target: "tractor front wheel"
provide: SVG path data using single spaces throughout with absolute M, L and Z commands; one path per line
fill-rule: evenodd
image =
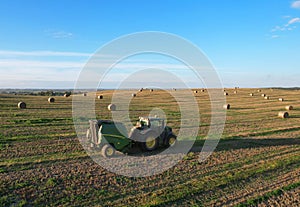
M 167 140 L 166 145 L 167 143 L 167 147 L 173 147 L 176 143 L 177 141 L 176 136 L 172 135 L 170 136 L 168 136 L 166 142 Z
M 158 146 L 159 145 L 157 137 L 152 133 L 148 133 L 150 134 L 147 134 L 145 139 L 144 142 L 141 143 L 142 149 L 145 151 L 151 151 L 155 150 Z
M 107 144 L 106 144 L 102 147 L 101 152 L 102 156 L 106 158 L 113 157 L 115 154 L 115 150 L 111 145 Z

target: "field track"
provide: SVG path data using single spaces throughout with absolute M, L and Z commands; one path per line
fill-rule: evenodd
M 198 163 L 198 156 L 205 137 L 209 129 L 211 112 L 208 92 L 198 92 L 195 96 L 198 102 L 201 119 L 200 130 L 196 142 L 191 150 L 180 163 L 161 174 L 144 178 L 131 178 L 114 174 L 104 169 L 98 165 L 86 154 L 78 140 L 74 128 L 72 116 L 72 97 L 55 97 L 55 103 L 47 103 L 47 96 L 39 96 L 0 94 L 0 206 L 149 206 L 300 206 L 300 90 L 264 89 L 260 92 L 255 89 L 237 89 L 236 95 L 233 89 L 227 89 L 228 94 L 226 98 L 231 107 L 227 112 L 226 123 L 222 139 L 214 153 L 203 163 Z M 130 110 L 130 117 L 133 122 L 140 116 L 149 114 L 152 108 L 157 107 L 165 111 L 168 121 L 168 125 L 172 127 L 176 134 L 179 130 L 181 115 L 176 101 L 165 91 L 156 90 L 152 92 L 144 90 L 131 101 Z M 112 91 L 102 91 L 103 99 L 96 101 L 97 117 L 103 119 L 111 119 L 111 112 L 107 110 L 107 106 L 111 101 Z M 286 119 L 277 117 L 279 111 L 284 111 L 287 105 L 292 105 L 294 110 L 289 111 L 290 117 Z M 18 101 L 24 101 L 27 105 L 27 109 L 17 109 Z M 266 94 L 271 98 L 267 100 L 262 97 L 261 92 Z M 87 96 L 95 96 L 90 92 Z M 179 89 L 175 93 L 182 93 Z M 277 99 L 284 98 L 283 102 Z

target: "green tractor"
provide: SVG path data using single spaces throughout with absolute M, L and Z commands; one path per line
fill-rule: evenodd
M 144 151 L 151 151 L 155 150 L 159 147 L 165 147 L 174 146 L 177 138 L 173 132 L 171 127 L 165 125 L 165 120 L 160 118 L 148 117 L 140 117 L 135 126 L 128 133 L 123 123 L 111 121 L 112 120 L 89 120 L 90 126 L 87 132 L 87 139 L 90 144 L 92 148 L 97 148 L 101 150 L 101 154 L 105 157 L 110 157 L 114 156 L 116 150 L 125 153 L 129 151 L 134 145 L 138 145 Z

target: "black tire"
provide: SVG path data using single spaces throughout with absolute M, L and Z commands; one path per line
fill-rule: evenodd
M 167 147 L 171 147 L 175 146 L 177 141 L 177 137 L 174 135 L 169 135 L 166 140 L 166 145 Z
M 141 144 L 142 150 L 147 151 L 152 151 L 158 148 L 159 143 L 158 140 L 157 136 L 153 133 L 147 133 L 145 136 L 145 138 Z
M 114 147 L 110 146 L 112 145 L 106 144 L 101 148 L 101 153 L 103 157 L 108 158 L 113 157 L 115 155 L 115 151 Z

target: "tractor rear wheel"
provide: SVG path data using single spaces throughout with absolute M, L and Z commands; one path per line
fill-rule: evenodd
M 102 156 L 106 158 L 113 157 L 115 154 L 115 150 L 111 145 L 107 144 L 106 144 L 102 147 L 101 152 Z
M 141 143 L 142 149 L 145 151 L 151 151 L 155 150 L 158 146 L 159 144 L 157 136 L 153 133 L 150 133 L 146 134 L 146 139 L 145 137 L 144 142 Z

